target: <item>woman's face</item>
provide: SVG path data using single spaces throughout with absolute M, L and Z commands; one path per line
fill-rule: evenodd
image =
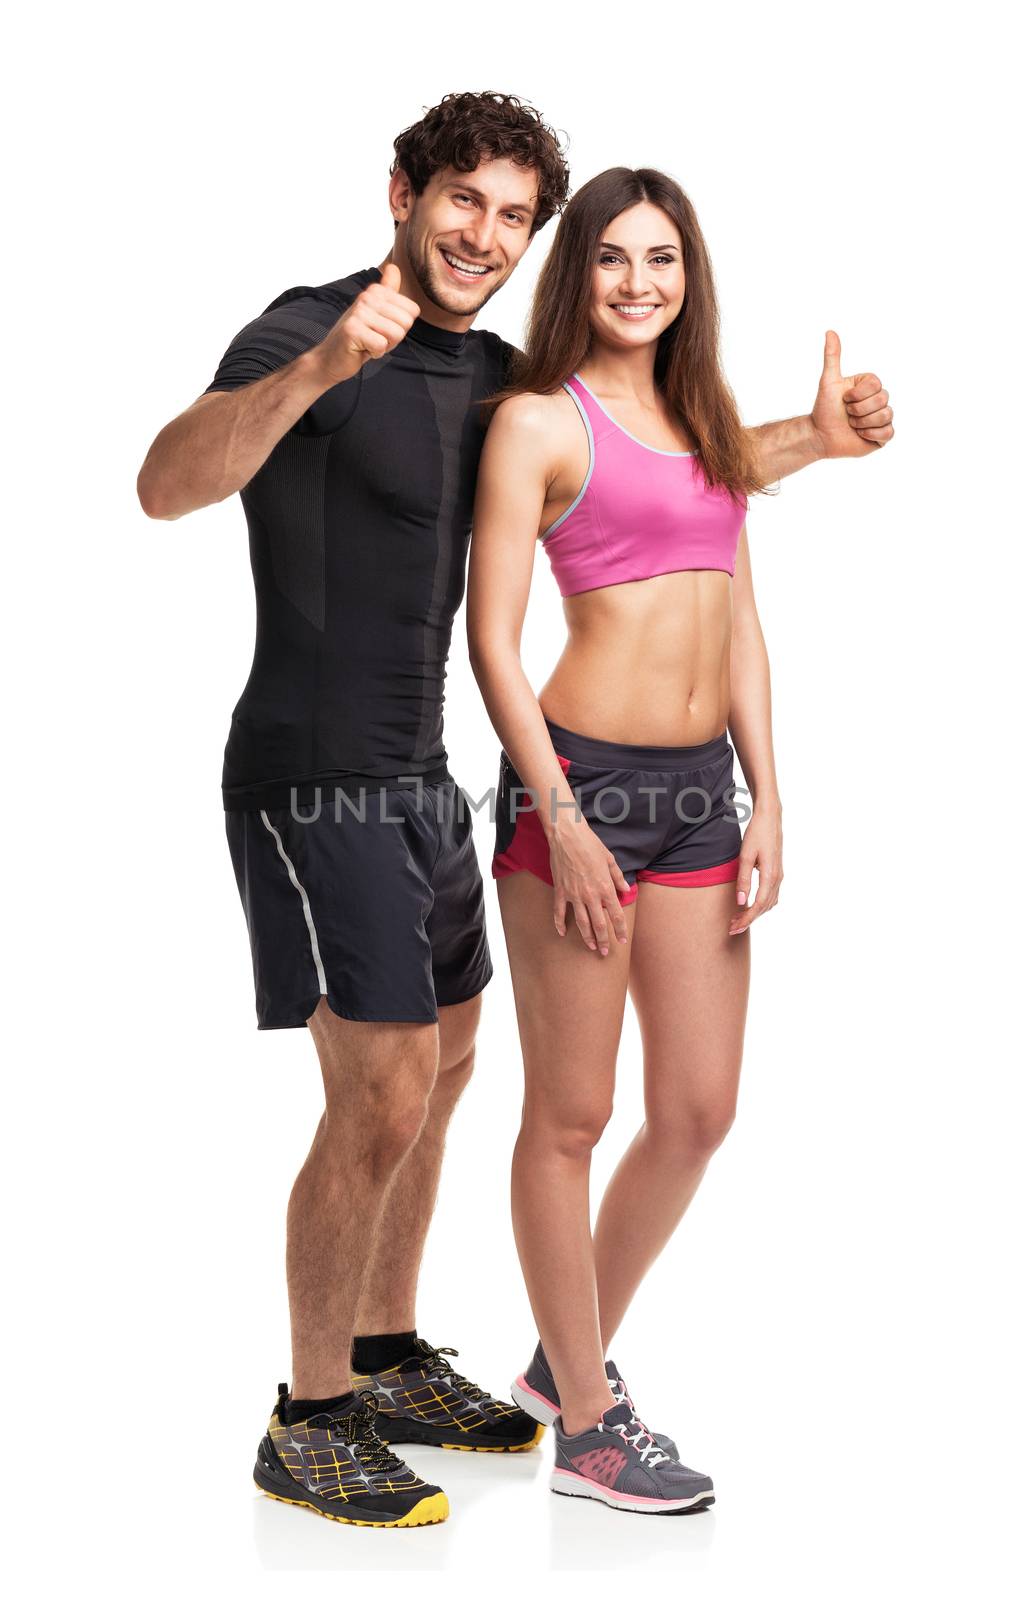
M 650 203 L 642 202 L 617 215 L 606 227 L 596 252 L 592 283 L 590 322 L 593 339 L 622 348 L 652 344 L 675 319 L 683 305 L 685 290 L 685 261 L 679 231 L 667 213 Z

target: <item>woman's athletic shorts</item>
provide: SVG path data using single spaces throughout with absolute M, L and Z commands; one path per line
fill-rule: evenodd
M 439 1007 L 468 1001 L 487 984 L 492 971 L 485 929 L 482 883 L 474 849 L 469 811 L 450 776 L 444 781 L 389 789 L 370 787 L 353 796 L 325 787 L 321 805 L 226 813 L 227 836 L 251 942 L 259 1029 L 304 1026 L 323 994 L 336 1014 L 356 1021 L 435 1022 Z
M 736 807 L 732 749 L 726 735 L 695 747 L 626 746 L 589 738 L 547 722 L 551 740 L 583 818 L 613 854 L 631 888 L 619 897 L 623 905 L 635 901 L 638 883 L 649 882 L 679 887 L 704 886 L 735 881 L 742 835 Z M 551 885 L 550 851 L 534 800 L 503 751 L 496 814 L 496 849 L 492 870 L 495 879 L 526 870 Z

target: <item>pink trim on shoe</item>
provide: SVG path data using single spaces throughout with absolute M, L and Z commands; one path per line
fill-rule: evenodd
M 654 1497 L 636 1496 L 600 1484 L 611 1498 L 630 1504 L 656 1507 L 666 1503 Z M 554 1467 L 554 1475 L 570 1479 L 579 1483 L 594 1483 L 597 1481 L 565 1468 Z M 682 1505 L 691 1504 L 705 1496 L 701 1494 L 696 1496 L 687 1497 L 683 1500 L 668 1502 L 670 1506 L 675 1509 Z
M 579 1474 L 601 1484 L 611 1490 L 625 1465 L 626 1459 L 623 1452 L 612 1446 L 597 1447 L 572 1458 L 572 1464 Z
M 558 1417 L 561 1409 L 553 1403 L 548 1398 L 528 1384 L 525 1376 L 522 1374 L 514 1380 L 514 1386 L 541 1402 L 545 1406 Z

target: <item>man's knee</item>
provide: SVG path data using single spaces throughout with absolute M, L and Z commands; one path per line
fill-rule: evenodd
M 375 1110 L 371 1125 L 369 1145 L 377 1176 L 392 1171 L 404 1158 L 420 1135 L 427 1117 L 430 1093 L 426 1086 L 400 1075 L 398 1080 L 387 1085 L 384 1097 Z
M 475 1038 L 481 1012 L 481 995 L 470 1000 L 454 1005 L 440 1007 L 438 1030 L 440 1071 L 444 1072 L 465 1066 L 468 1075 L 472 1065 Z
M 365 1143 L 374 1181 L 389 1177 L 403 1160 L 419 1137 L 426 1122 L 433 1089 L 436 1062 L 433 1054 L 410 1053 L 402 1056 L 393 1067 L 380 1072 L 370 1094 L 366 1096 L 368 1130 Z
M 481 1010 L 481 1000 L 479 995 L 472 1000 L 453 1006 L 441 1007 L 439 1013 L 439 1063 L 434 1097 L 436 1101 L 455 1103 L 469 1082 L 474 1067 L 475 1053 L 474 1043 Z
M 317 1037 L 326 1090 L 325 1138 L 369 1168 L 374 1181 L 391 1175 L 418 1137 L 425 1123 L 438 1065 L 437 1035 L 433 1025 L 350 1024 L 339 1030 L 330 1024 L 326 1034 Z
M 435 1084 L 433 1098 L 435 1102 L 455 1105 L 470 1080 L 473 1071 L 475 1055 L 472 1045 L 465 1055 L 458 1060 L 450 1063 L 441 1062 Z

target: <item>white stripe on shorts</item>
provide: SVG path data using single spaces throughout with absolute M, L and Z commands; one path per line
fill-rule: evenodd
M 264 824 L 274 838 L 277 850 L 286 867 L 290 881 L 298 892 L 301 900 L 303 912 L 310 938 L 311 950 L 319 984 L 320 995 L 327 995 L 327 989 L 325 973 L 320 955 L 316 931 L 307 894 L 296 874 L 294 866 L 286 852 L 280 835 L 263 808 L 260 813 Z

